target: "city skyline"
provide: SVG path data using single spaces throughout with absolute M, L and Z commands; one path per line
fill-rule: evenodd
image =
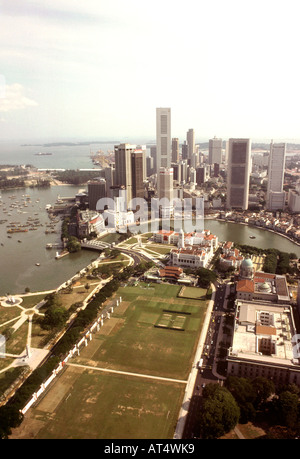
M 184 139 L 189 128 L 194 129 L 196 141 L 215 137 L 224 138 L 250 138 L 254 140 L 299 140 L 297 107 L 300 101 L 298 70 L 294 64 L 297 53 L 297 2 L 289 0 L 283 6 L 278 2 L 254 2 L 242 8 L 237 0 L 207 2 L 190 0 L 185 3 L 153 0 L 149 5 L 136 0 L 105 2 L 101 5 L 94 0 L 80 4 L 65 0 L 39 1 L 1 0 L 0 53 L 2 64 L 0 78 L 0 138 L 9 140 L 26 139 L 110 139 L 132 143 L 138 138 L 148 141 L 155 139 L 155 107 L 172 107 L 172 137 Z M 193 72 L 186 70 L 185 62 L 193 66 Z

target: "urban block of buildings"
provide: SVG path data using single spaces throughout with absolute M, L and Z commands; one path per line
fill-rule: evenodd
M 246 257 L 241 264 L 239 277 L 236 282 L 236 294 L 234 324 L 234 328 L 231 345 L 228 351 L 227 362 L 227 375 L 252 378 L 260 376 L 270 379 L 276 384 L 286 384 L 291 383 L 300 385 L 300 363 L 299 356 L 295 352 L 293 338 L 297 334 L 285 276 L 278 276 L 274 274 L 255 272 L 250 257 Z

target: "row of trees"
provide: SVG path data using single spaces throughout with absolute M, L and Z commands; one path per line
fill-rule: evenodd
M 263 249 L 255 247 L 248 245 L 242 245 L 235 243 L 235 247 L 239 249 L 243 254 L 258 255 L 265 255 L 265 259 L 263 267 L 263 271 L 266 272 L 280 274 L 293 274 L 293 269 L 290 264 L 291 260 L 295 260 L 299 257 L 294 253 L 283 252 L 277 249 L 273 248 L 267 249 Z
M 282 433 L 283 438 L 294 438 L 300 435 L 300 410 L 299 393 L 300 389 L 294 385 L 283 386 L 279 388 L 275 388 L 273 382 L 268 379 L 262 377 L 258 377 L 252 380 L 233 376 L 229 376 L 222 387 L 218 384 L 209 384 L 204 388 L 203 393 L 202 405 L 199 412 L 199 433 L 201 438 L 210 439 L 219 438 L 234 428 L 238 423 L 254 422 L 261 418 L 269 427 L 269 431 L 264 438 L 272 438 L 275 430 L 277 438 Z
M 88 181 L 94 178 L 99 177 L 100 171 L 88 171 L 70 170 L 66 170 L 64 171 L 59 171 L 55 173 L 54 177 L 58 180 L 65 183 L 76 185 L 86 184 L 87 182 Z

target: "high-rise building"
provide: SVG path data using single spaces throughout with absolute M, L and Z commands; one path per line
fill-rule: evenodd
M 179 162 L 179 139 L 177 138 L 172 138 L 172 159 L 171 157 L 172 162 L 177 163 Z
M 114 165 L 109 165 L 111 166 L 105 167 L 104 171 L 104 175 L 106 182 L 106 196 L 110 198 L 112 198 L 113 194 L 112 193 L 111 188 L 114 184 L 114 176 L 115 172 Z
M 209 161 L 208 161 L 210 165 L 215 164 L 221 164 L 222 162 L 222 139 L 221 139 L 214 137 L 215 138 L 209 140 Z
M 132 188 L 132 198 L 144 198 L 144 160 L 145 152 L 141 150 L 137 150 L 131 153 L 131 166 Z
M 156 108 L 156 136 L 157 158 L 157 172 L 158 174 L 161 167 L 170 168 L 171 164 L 171 108 Z
M 160 212 L 161 216 L 166 217 L 172 215 L 173 209 L 173 168 L 165 168 L 161 167 L 159 171 L 159 190 L 158 196 L 160 201 Z M 165 200 L 164 202 L 160 200 Z
M 106 182 L 104 178 L 98 178 L 100 179 L 95 179 L 88 182 L 88 202 L 89 210 L 96 210 L 97 208 L 97 203 L 99 199 L 106 197 Z
M 284 171 L 285 167 L 286 149 L 286 144 L 284 143 L 273 144 L 271 141 L 270 147 L 270 151 L 268 169 L 268 176 L 267 199 L 267 209 L 271 211 L 284 209 L 285 205 L 285 192 L 283 191 Z
M 186 141 L 184 141 L 182 145 L 182 160 L 188 160 L 188 145 Z
M 247 210 L 248 208 L 249 184 L 250 170 L 251 143 L 250 139 L 229 139 L 228 157 L 227 180 L 227 208 L 231 209 L 232 208 Z
M 115 154 L 115 185 L 124 186 L 126 190 L 126 198 L 127 208 L 132 198 L 132 178 L 131 159 L 131 155 L 136 149 L 136 145 L 126 144 L 121 144 L 114 147 Z
M 150 155 L 153 159 L 153 170 L 152 174 L 157 173 L 157 150 L 156 146 L 152 145 L 151 147 L 150 145 Z
M 188 153 L 188 164 L 191 165 L 192 165 L 192 161 L 193 155 L 195 152 L 195 138 L 194 129 L 189 129 L 187 133 L 187 137 Z
M 154 160 L 152 156 L 147 156 L 146 161 L 146 176 L 149 177 L 154 173 Z

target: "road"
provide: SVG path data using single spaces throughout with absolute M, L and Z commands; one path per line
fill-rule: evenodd
M 199 369 L 194 386 L 193 392 L 191 397 L 189 409 L 182 438 L 185 439 L 197 438 L 199 435 L 199 431 L 197 418 L 201 407 L 202 393 L 205 386 L 210 383 L 218 383 L 223 384 L 222 377 L 217 373 L 218 345 L 219 341 L 222 340 L 223 333 L 222 331 L 225 315 L 229 311 L 226 307 L 227 303 L 226 298 L 228 294 L 228 288 L 226 284 L 219 284 L 216 290 L 214 305 L 211 315 L 208 327 L 202 354 L 203 363 L 201 369 Z

